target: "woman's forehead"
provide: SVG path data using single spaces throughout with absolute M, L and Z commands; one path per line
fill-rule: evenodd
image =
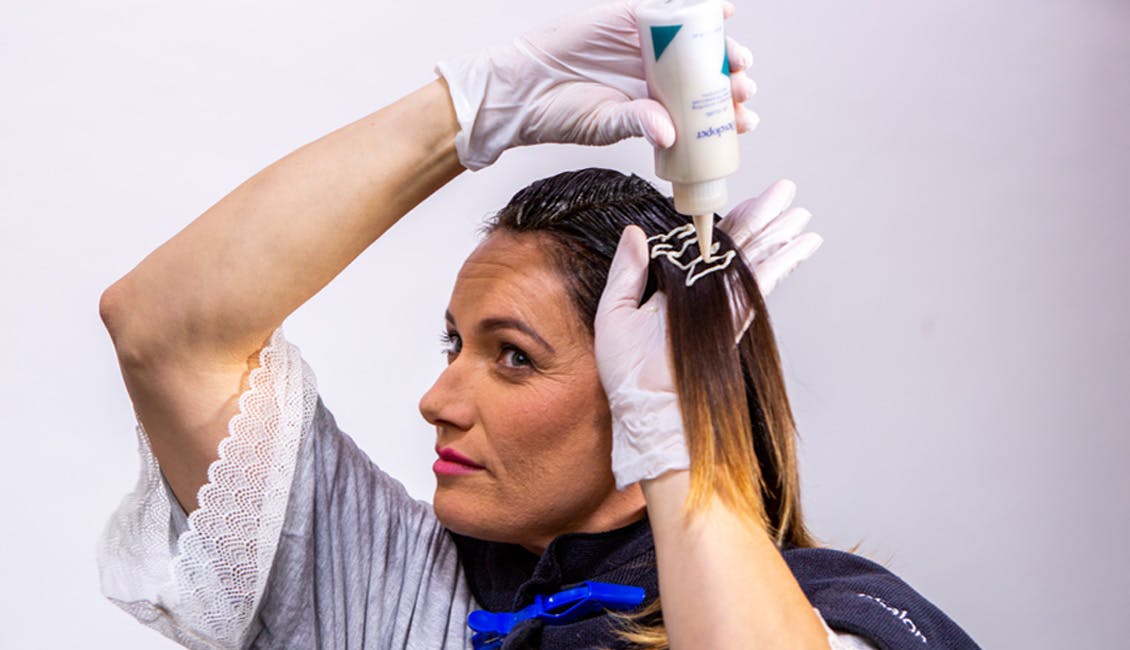
M 499 231 L 492 234 L 479 245 L 466 260 L 457 277 L 451 299 L 450 310 L 458 320 L 460 312 L 467 312 L 469 316 L 486 312 L 512 312 L 512 316 L 541 319 L 566 316 L 571 310 L 565 283 L 550 252 L 545 236 Z

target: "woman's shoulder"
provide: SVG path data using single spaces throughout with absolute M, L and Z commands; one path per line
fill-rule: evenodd
M 888 648 L 919 647 L 928 643 L 935 647 L 964 649 L 980 647 L 958 625 L 936 606 L 888 569 L 862 556 L 829 548 L 793 548 L 783 550 L 783 556 L 806 595 L 832 629 L 850 632 L 878 642 Z

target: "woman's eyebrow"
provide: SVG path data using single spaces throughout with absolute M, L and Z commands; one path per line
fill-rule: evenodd
M 512 329 L 517 330 L 529 336 L 545 348 L 551 353 L 555 352 L 554 348 L 529 325 L 517 319 L 502 317 L 492 317 L 481 320 L 478 324 L 478 329 L 484 332 L 488 332 L 500 329 Z
M 519 331 L 529 336 L 551 353 L 555 353 L 555 349 L 540 334 L 530 326 L 524 322 L 517 319 L 506 317 L 489 317 L 481 320 L 477 325 L 477 329 L 482 332 L 489 332 L 500 329 L 511 329 Z M 455 327 L 456 321 L 449 310 L 445 312 L 445 320 Z

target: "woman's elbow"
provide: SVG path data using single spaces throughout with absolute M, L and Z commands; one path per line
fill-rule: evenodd
M 148 346 L 143 342 L 145 338 L 137 323 L 138 308 L 135 301 L 131 301 L 123 278 L 103 291 L 99 301 L 99 315 L 111 339 L 120 363 L 124 367 L 142 365 L 149 354 L 145 351 Z

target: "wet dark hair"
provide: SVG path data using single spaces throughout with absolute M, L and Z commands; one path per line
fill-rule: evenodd
M 650 183 L 635 175 L 625 175 L 613 170 L 590 168 L 560 174 L 536 181 L 513 196 L 507 205 L 486 224 L 485 232 L 537 233 L 546 235 L 551 242 L 550 251 L 568 285 L 575 306 L 591 334 L 599 300 L 605 285 L 610 264 L 624 228 L 631 223 L 640 226 L 648 236 L 664 233 L 688 220 L 675 212 L 669 199 L 662 196 Z M 654 289 L 654 282 L 649 282 L 649 292 Z
M 685 286 L 686 272 L 660 257 L 651 261 L 643 301 L 656 289 L 667 294 L 670 351 L 691 461 L 691 508 L 714 496 L 765 527 L 778 545 L 815 546 L 803 522 L 797 470 L 795 429 L 770 320 L 755 279 L 746 264 L 736 261 L 724 270 L 701 277 L 692 287 Z M 485 233 L 503 232 L 541 237 L 561 274 L 580 319 L 593 334 L 596 311 L 622 231 L 629 225 L 637 225 L 651 238 L 688 223 L 689 218 L 676 212 L 672 203 L 643 178 L 605 169 L 591 168 L 561 173 L 535 182 L 515 194 L 506 206 L 486 223 Z M 628 638 L 647 647 L 662 647 L 667 638 L 661 625 L 635 626 Z M 731 304 L 756 314 L 752 323 L 736 345 Z M 735 248 L 727 234 L 716 228 L 717 256 Z M 659 612 L 658 602 L 644 614 Z

